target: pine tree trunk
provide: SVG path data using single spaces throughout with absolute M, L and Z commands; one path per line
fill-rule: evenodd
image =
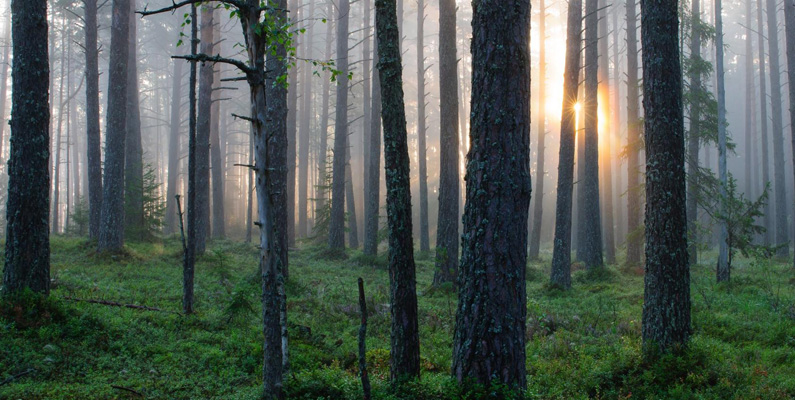
M 603 142 L 603 152 L 601 164 L 603 173 L 602 191 L 603 195 L 602 212 L 603 217 L 602 226 L 602 232 L 604 243 L 605 258 L 608 264 L 615 264 L 616 260 L 615 249 L 614 216 L 613 191 L 613 160 L 612 147 L 613 137 L 611 127 L 613 122 L 607 116 L 612 107 L 617 107 L 617 104 L 610 104 L 609 95 L 610 88 L 609 79 L 609 52 L 608 39 L 609 35 L 606 0 L 599 0 L 599 26 L 598 52 L 599 66 L 598 79 L 601 96 L 600 101 L 604 101 L 603 112 L 604 121 L 602 124 L 603 128 L 599 134 L 604 137 Z
M 353 187 L 353 179 L 351 161 L 351 154 L 350 145 L 348 145 L 345 151 L 346 155 L 345 170 L 346 211 L 348 215 L 349 246 L 354 249 L 359 247 L 357 217 L 354 192 Z
M 789 82 L 793 82 L 789 86 L 790 121 L 790 125 L 791 129 L 795 129 L 795 104 L 795 2 L 792 0 L 785 0 L 785 18 L 786 40 L 788 75 Z M 795 155 L 795 133 L 792 134 L 791 145 Z M 793 266 L 795 269 L 795 260 L 793 260 Z
M 779 167 L 774 168 L 775 222 L 776 231 L 775 238 L 775 245 L 780 246 L 775 254 L 781 258 L 789 258 L 788 208 L 787 206 L 785 176 L 785 163 L 782 118 L 782 108 L 781 83 L 777 14 L 777 0 L 767 0 L 768 42 L 769 46 L 772 117 L 773 163 Z
M 214 66 L 210 63 L 203 63 L 199 68 L 198 86 L 199 84 L 198 98 L 196 142 L 196 217 L 194 221 L 196 225 L 196 251 L 198 255 L 205 254 L 207 237 L 209 233 L 210 212 L 210 143 L 212 104 L 212 93 L 214 82 Z M 201 42 L 200 52 L 204 54 L 214 54 L 214 34 L 213 30 L 214 18 L 213 8 L 209 6 L 201 6 L 200 44 Z
M 129 45 L 128 52 L 127 115 L 126 124 L 127 132 L 125 140 L 125 167 L 124 171 L 125 177 L 125 229 L 138 239 L 143 239 L 144 230 L 143 197 L 143 154 L 141 132 L 141 123 L 137 61 L 137 29 L 136 0 L 130 0 Z
M 286 226 L 287 246 L 295 246 L 295 226 L 296 158 L 297 116 L 297 106 L 298 108 L 297 96 L 300 89 L 298 83 L 298 76 L 300 68 L 307 68 L 307 65 L 298 65 L 298 68 L 292 68 L 287 71 L 289 83 L 289 89 L 287 95 L 287 102 L 286 111 L 287 115 L 286 126 L 286 140 L 287 144 L 286 167 L 286 197 L 283 204 L 286 205 L 284 226 Z M 299 21 L 303 19 L 303 13 L 299 11 L 297 0 L 288 1 L 288 7 L 291 11 L 293 17 L 292 21 Z M 303 34 L 294 37 L 294 44 L 298 49 L 300 46 L 300 41 L 303 40 Z M 277 207 L 281 207 L 281 203 L 275 203 Z M 283 214 L 277 210 L 276 216 Z M 287 276 L 287 270 L 282 271 Z
M 303 238 L 308 237 L 308 219 L 309 211 L 308 207 L 309 163 L 309 148 L 312 113 L 312 69 L 306 64 L 303 69 L 302 83 L 303 87 L 302 102 L 302 111 L 301 128 L 298 133 L 299 160 L 298 183 L 298 215 L 297 236 Z M 308 59 L 314 59 L 313 48 L 313 35 L 312 24 L 310 24 L 302 37 L 304 37 L 304 57 Z M 315 0 L 310 0 L 309 19 L 314 18 Z
M 103 190 L 102 185 L 102 171 L 100 125 L 98 54 L 98 43 L 97 0 L 84 0 L 84 7 L 85 46 L 86 64 L 86 127 L 88 191 L 89 219 L 89 237 L 96 240 L 99 235 L 101 216 Z
M 646 348 L 667 351 L 686 345 L 690 334 L 690 274 L 687 250 L 687 219 L 685 205 L 685 164 L 684 123 L 682 103 L 682 79 L 678 41 L 678 12 L 676 2 L 661 0 L 641 0 L 645 129 L 647 166 L 646 187 L 647 214 L 646 219 L 646 257 L 644 301 L 642 323 L 643 342 Z
M 723 215 L 727 215 L 727 207 L 726 200 L 728 180 L 727 162 L 726 112 L 725 105 L 724 56 L 722 10 L 722 0 L 715 0 L 716 52 L 716 66 L 718 114 L 718 141 L 719 163 L 719 177 L 721 185 L 720 192 L 722 197 L 721 208 Z M 720 220 L 719 253 L 717 271 L 717 282 L 729 281 L 730 277 L 728 225 L 726 219 Z
M 105 141 L 104 176 L 101 222 L 98 245 L 98 251 L 118 251 L 122 249 L 124 242 L 124 182 L 126 127 L 127 116 L 129 39 L 130 0 L 113 0 L 111 35 L 108 99 L 108 111 Z
M 745 58 L 744 67 L 746 88 L 745 89 L 745 177 L 745 196 L 750 199 L 754 197 L 754 189 L 755 179 L 753 173 L 753 164 L 754 156 L 752 144 L 755 138 L 755 126 L 753 117 L 754 111 L 753 102 L 755 93 L 753 67 L 754 63 L 752 31 L 752 4 L 751 0 L 746 0 L 745 3 Z
M 760 111 L 762 162 L 762 182 L 763 188 L 770 183 L 769 163 L 770 165 L 769 150 L 768 127 L 767 96 L 767 84 L 766 61 L 765 43 L 764 26 L 764 13 L 763 0 L 757 0 L 757 19 L 758 49 L 760 89 Z M 774 230 L 773 213 L 770 201 L 767 201 L 764 207 L 764 224 L 766 231 L 764 237 L 764 245 L 772 245 Z
M 582 29 L 582 0 L 571 0 L 568 6 L 566 60 L 565 64 L 562 112 L 557 189 L 555 231 L 550 283 L 562 289 L 569 289 L 571 285 L 571 252 L 572 204 L 577 116 L 575 105 L 578 101 L 578 94 Z
M 345 183 L 346 157 L 348 145 L 347 137 L 348 133 L 347 127 L 348 81 L 347 75 L 348 67 L 348 29 L 350 4 L 348 0 L 344 0 L 339 3 L 336 21 L 337 25 L 336 58 L 335 68 L 343 72 L 337 77 L 336 94 L 336 110 L 332 174 L 332 201 L 329 232 L 329 248 L 334 249 L 344 249 L 345 245 L 344 237 L 345 215 Z
M 426 70 L 425 65 L 424 40 L 425 0 L 418 0 L 417 5 L 418 9 L 417 16 L 417 89 L 418 96 L 417 111 L 418 158 L 419 174 L 420 208 L 420 251 L 425 252 L 430 252 L 429 226 L 428 205 L 427 161 L 426 112 L 425 107 L 426 103 L 425 94 L 425 74 Z
M 543 219 L 543 213 L 545 164 L 546 114 L 545 106 L 546 96 L 546 56 L 545 52 L 546 34 L 546 13 L 545 0 L 540 0 L 539 5 L 539 54 L 538 113 L 536 118 L 538 122 L 537 129 L 537 138 L 536 183 L 534 202 L 532 224 L 529 246 L 528 258 L 532 260 L 539 260 L 539 255 L 541 230 Z
M 382 106 L 382 116 L 384 131 L 384 148 L 387 191 L 387 208 L 389 232 L 389 263 L 391 314 L 391 379 L 393 383 L 420 376 L 420 357 L 415 268 L 412 233 L 409 155 L 403 89 L 401 55 L 400 51 L 395 0 L 376 0 L 376 26 L 379 76 L 381 84 Z M 339 35 L 347 31 L 340 29 Z M 343 105 L 347 103 L 337 101 Z
M 181 60 L 175 60 L 174 65 L 172 81 L 170 125 L 169 141 L 168 162 L 167 193 L 166 197 L 165 234 L 172 234 L 178 231 L 179 224 L 176 220 L 176 214 L 177 210 L 175 197 L 178 192 L 180 169 L 180 138 L 181 116 L 182 90 L 182 66 L 184 62 Z
M 11 143 L 8 167 L 9 179 L 7 205 L 7 220 L 3 277 L 3 289 L 6 294 L 20 291 L 28 288 L 36 292 L 49 293 L 50 283 L 49 208 L 50 164 L 50 134 L 49 85 L 50 71 L 48 47 L 47 0 L 13 0 L 11 4 L 14 61 L 12 65 L 12 96 Z
M 455 283 L 457 279 L 459 255 L 459 206 L 460 198 L 459 147 L 459 130 L 458 111 L 459 103 L 456 45 L 456 7 L 455 0 L 441 0 L 439 4 L 439 55 L 440 73 L 439 77 L 440 93 L 440 148 L 439 205 L 437 228 L 435 271 L 433 285 L 449 282 Z
M 222 239 L 226 237 L 225 224 L 226 218 L 224 197 L 225 189 L 225 155 L 222 145 L 225 139 L 221 137 L 221 130 L 220 123 L 222 95 L 220 89 L 213 89 L 214 97 L 212 101 L 210 142 L 211 171 L 212 179 L 212 237 L 215 239 Z M 214 12 L 214 19 L 216 21 L 213 28 L 214 32 L 214 39 L 216 43 L 221 41 L 219 26 L 221 22 L 216 20 L 218 14 Z M 221 83 L 221 71 L 220 66 L 214 66 L 214 81 Z M 215 51 L 220 53 L 220 49 Z
M 523 391 L 526 387 L 525 327 L 526 315 L 526 269 L 529 201 L 531 196 L 530 159 L 530 94 L 531 80 L 529 43 L 530 29 L 530 3 L 522 0 L 474 0 L 472 52 L 473 62 L 470 145 L 467 169 L 467 201 L 465 206 L 459 297 L 453 348 L 453 373 L 460 382 L 470 379 L 475 383 L 489 385 L 495 381 Z
M 371 72 L 372 92 L 370 99 L 370 124 L 365 132 L 370 137 L 366 144 L 370 147 L 367 152 L 366 163 L 364 209 L 364 238 L 363 253 L 372 256 L 377 255 L 379 220 L 381 156 L 382 152 L 381 139 L 381 88 L 378 68 L 373 67 Z M 365 0 L 365 12 L 368 16 L 366 24 L 369 32 L 369 14 L 369 0 Z M 377 60 L 377 42 L 372 51 L 366 56 Z
M 627 17 L 627 86 L 628 90 L 627 101 L 627 135 L 628 139 L 627 164 L 627 196 L 628 200 L 627 211 L 627 247 L 626 266 L 630 268 L 639 267 L 641 263 L 641 253 L 643 246 L 643 240 L 641 206 L 641 192 L 642 188 L 640 183 L 641 171 L 639 156 L 642 147 L 639 112 L 639 104 L 638 53 L 636 1 L 626 1 Z
M 318 162 L 318 179 L 316 184 L 319 188 L 315 210 L 323 210 L 326 206 L 326 194 L 331 190 L 324 188 L 327 184 L 328 141 L 328 134 L 330 111 L 330 76 L 328 72 L 323 75 L 321 108 L 320 121 L 320 146 Z M 329 1 L 326 15 L 327 21 L 326 40 L 324 56 L 327 60 L 333 60 L 332 47 L 331 46 L 335 28 L 335 22 L 334 11 L 335 3 Z
M 61 37 L 61 53 L 60 66 L 58 110 L 57 132 L 55 142 L 55 156 L 53 164 L 54 170 L 54 179 L 52 185 L 53 198 L 52 205 L 52 225 L 51 230 L 52 234 L 56 234 L 60 233 L 60 178 L 62 135 L 64 108 L 64 92 L 70 89 L 63 84 L 66 80 L 66 48 L 67 36 L 64 30 Z M 65 19 L 62 19 L 62 23 L 65 23 Z
M 698 218 L 699 158 L 701 116 L 701 103 L 696 100 L 690 106 L 690 120 L 688 140 L 688 162 L 687 189 L 687 198 L 686 202 L 688 223 L 689 263 L 695 266 L 698 262 L 698 246 L 699 242 L 698 229 Z M 692 14 L 690 42 L 690 59 L 693 64 L 702 61 L 701 54 L 701 19 L 700 0 L 692 0 Z M 692 69 L 689 77 L 690 83 L 690 91 L 695 99 L 700 98 L 702 90 L 702 78 L 698 67 Z
M 194 295 L 194 278 L 195 260 L 197 249 L 197 225 L 196 221 L 198 217 L 197 202 L 197 122 L 197 67 L 196 62 L 191 62 L 189 82 L 189 116 L 188 171 L 187 208 L 187 243 L 184 255 L 183 276 L 183 312 L 190 315 L 193 311 Z M 191 6 L 191 37 L 190 41 L 191 55 L 195 55 L 199 44 L 198 33 L 198 19 L 197 6 L 194 2 Z
M 3 38 L 4 42 L 2 65 L 0 65 L 0 170 L 5 167 L 5 162 L 3 158 L 4 148 L 5 127 L 7 123 L 6 114 L 6 109 L 8 72 L 10 64 L 10 52 L 12 47 L 11 38 L 11 15 L 9 12 L 5 21 L 6 26 Z

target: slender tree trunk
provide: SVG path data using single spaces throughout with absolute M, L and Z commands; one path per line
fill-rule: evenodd
M 210 220 L 210 139 L 212 115 L 212 92 L 214 84 L 214 66 L 210 63 L 200 64 L 198 82 L 199 86 L 198 99 L 196 141 L 196 217 L 195 221 L 196 227 L 196 252 L 200 255 L 205 252 Z M 210 5 L 201 6 L 201 23 L 200 27 L 201 53 L 210 55 L 214 53 L 214 11 Z
M 226 219 L 224 195 L 225 191 L 225 154 L 222 144 L 224 140 L 221 136 L 220 122 L 222 97 L 220 88 L 213 90 L 215 99 L 212 100 L 210 143 L 210 148 L 212 183 L 212 237 L 215 239 L 222 239 L 226 237 L 225 224 Z M 219 25 L 220 21 L 214 22 L 214 42 L 221 42 Z M 221 82 L 221 70 L 219 66 L 214 66 L 214 81 Z M 214 12 L 214 16 L 213 20 L 216 21 L 218 14 Z
M 328 133 L 330 110 L 330 75 L 326 73 L 323 80 L 322 87 L 322 102 L 320 118 L 320 145 L 318 163 L 318 178 L 317 185 L 319 188 L 317 198 L 316 210 L 323 210 L 326 206 L 327 179 L 328 145 Z M 327 60 L 332 60 L 332 42 L 335 25 L 334 9 L 335 3 L 328 0 L 328 7 L 326 17 L 328 20 L 327 24 L 325 49 L 324 56 Z
M 571 250 L 572 204 L 577 116 L 575 105 L 578 101 L 578 93 L 582 28 L 582 0 L 571 0 L 568 7 L 566 59 L 565 65 L 560 143 L 558 173 L 555 232 L 550 284 L 568 290 L 571 286 Z
M 299 89 L 298 76 L 301 68 L 307 68 L 307 65 L 299 65 L 299 68 L 292 68 L 288 71 L 289 89 L 287 95 L 287 106 L 286 111 L 287 115 L 286 126 L 287 155 L 286 162 L 287 171 L 286 180 L 286 198 L 284 202 L 286 205 L 284 226 L 287 228 L 287 246 L 295 246 L 295 228 L 296 158 L 297 118 L 297 111 L 298 105 L 297 98 Z M 299 11 L 299 7 L 296 0 L 292 0 L 288 3 L 288 7 L 294 17 L 292 21 L 298 21 L 302 20 L 303 11 Z M 294 45 L 299 49 L 300 43 L 303 40 L 304 34 L 296 36 Z M 282 213 L 277 211 L 276 215 L 278 216 Z M 287 270 L 282 271 L 287 276 Z M 279 207 L 279 203 L 275 203 Z M 306 84 L 302 82 L 301 85 Z
M 603 110 L 604 114 L 603 128 L 599 134 L 603 136 L 603 152 L 601 166 L 603 173 L 602 191 L 603 195 L 603 226 L 602 230 L 606 262 L 613 265 L 616 261 L 615 248 L 613 190 L 613 165 L 612 144 L 613 139 L 611 130 L 612 122 L 607 116 L 611 108 L 609 97 L 609 48 L 608 44 L 609 32 L 606 0 L 599 0 L 599 25 L 598 30 L 599 34 L 598 45 L 598 70 L 599 92 L 603 94 L 599 100 L 604 102 Z M 614 103 L 613 107 L 618 107 Z
M 785 0 L 785 17 L 787 60 L 788 72 L 789 88 L 790 120 L 790 129 L 794 132 L 795 124 L 795 2 L 792 0 Z M 792 133 L 791 144 L 793 151 L 795 155 L 795 133 Z M 795 268 L 795 260 L 793 260 L 793 268 Z
M 613 136 L 618 144 L 622 143 L 620 136 L 621 132 L 621 104 L 620 93 L 621 81 L 620 62 L 621 58 L 619 52 L 621 45 L 619 39 L 620 25 L 618 17 L 622 9 L 618 7 L 618 3 L 614 3 L 612 18 L 613 38 L 613 76 L 612 80 L 613 90 L 613 100 L 612 111 L 613 117 L 611 125 L 613 129 Z M 616 162 L 617 180 L 614 184 L 615 193 L 617 218 L 614 225 L 617 227 L 616 236 L 616 243 L 620 244 L 625 243 L 626 237 L 625 231 L 626 225 L 622 198 L 623 199 L 625 195 L 622 174 L 620 170 L 621 162 Z
M 85 53 L 86 57 L 86 127 L 88 191 L 89 217 L 89 237 L 96 240 L 99 235 L 102 204 L 102 168 L 100 130 L 99 85 L 98 58 L 98 47 L 97 0 L 84 0 Z
M 53 234 L 60 234 L 60 175 L 61 159 L 62 133 L 64 109 L 64 92 L 69 90 L 68 86 L 65 88 L 64 82 L 66 81 L 66 44 L 68 40 L 65 28 L 62 33 L 61 42 L 61 55 L 60 66 L 58 111 L 57 134 L 55 142 L 54 177 L 53 185 L 52 220 L 52 225 L 51 229 Z M 62 21 L 65 26 L 65 19 Z
M 643 241 L 641 206 L 641 192 L 642 188 L 640 183 L 641 171 L 639 157 L 642 145 L 640 128 L 639 105 L 638 53 L 636 1 L 632 0 L 626 0 L 627 18 L 627 86 L 628 90 L 627 101 L 627 134 L 628 138 L 627 165 L 627 196 L 628 200 L 627 213 L 627 247 L 626 266 L 631 268 L 640 266 Z
M 467 170 L 467 201 L 465 206 L 459 297 L 453 348 L 453 373 L 460 383 L 469 378 L 478 384 L 489 385 L 496 381 L 522 391 L 526 388 L 525 326 L 526 316 L 526 269 L 529 201 L 531 196 L 530 159 L 530 95 L 531 79 L 529 43 L 530 29 L 530 2 L 522 0 L 474 0 L 472 52 L 473 61 L 470 145 Z
M 71 190 L 70 187 L 70 151 L 71 141 L 72 104 L 72 96 L 66 101 L 66 129 L 65 152 L 65 175 L 66 197 L 65 195 L 66 210 L 64 218 L 64 226 L 63 233 L 68 233 L 71 212 L 70 203 Z M 71 63 L 72 57 L 71 39 L 67 44 L 67 57 L 65 61 L 67 64 L 67 89 L 69 93 L 72 93 L 73 78 L 72 77 L 72 67 Z
M 459 161 L 459 128 L 458 113 L 459 101 L 456 44 L 456 7 L 455 0 L 441 0 L 439 4 L 439 53 L 440 73 L 439 77 L 440 91 L 440 148 L 439 207 L 438 213 L 435 270 L 433 284 L 438 285 L 448 282 L 455 282 L 458 271 L 459 243 L 459 210 L 460 184 Z
M 102 209 L 98 246 L 98 251 L 119 251 L 124 245 L 124 173 L 128 90 L 127 89 L 128 75 L 130 4 L 130 0 L 113 0 L 110 56 L 108 100 L 108 112 L 105 144 L 104 177 Z
M 348 144 L 347 137 L 347 127 L 348 81 L 347 77 L 348 65 L 348 28 L 350 4 L 348 0 L 344 0 L 339 3 L 337 15 L 336 68 L 342 72 L 338 77 L 336 89 L 337 93 L 332 176 L 332 202 L 329 233 L 329 247 L 333 249 L 344 249 L 345 245 L 344 238 L 345 208 L 345 181 L 346 157 Z
M 49 293 L 50 283 L 49 206 L 50 167 L 49 163 L 50 147 L 49 72 L 47 0 L 12 0 L 11 5 L 14 62 L 12 66 L 12 93 L 11 146 L 8 166 L 9 178 L 6 216 L 7 220 L 3 280 L 3 292 L 7 294 L 20 291 L 28 288 L 36 292 Z
M 11 38 L 11 13 L 10 12 L 5 20 L 6 27 L 3 38 L 4 42 L 2 65 L 0 65 L 0 171 L 5 166 L 5 162 L 3 158 L 4 148 L 3 150 L 4 142 L 5 127 L 7 123 L 6 116 L 6 108 L 8 73 L 9 67 L 11 63 L 10 52 L 12 47 Z
M 253 179 L 255 174 L 254 171 L 247 171 L 247 199 L 246 222 L 246 238 L 245 236 L 246 243 L 250 243 L 252 239 L 253 215 L 253 200 L 254 184 Z M 253 165 L 254 161 L 254 130 L 250 128 L 249 140 L 248 165 Z
M 349 244 L 350 248 L 359 248 L 357 215 L 356 211 L 354 191 L 353 188 L 353 179 L 351 161 L 351 154 L 350 145 L 348 145 L 345 150 L 346 161 L 345 164 L 345 180 L 346 202 L 346 209 L 348 216 Z
M 143 196 L 143 153 L 141 131 L 141 123 L 137 61 L 137 22 L 138 18 L 135 14 L 136 0 L 130 0 L 129 47 L 128 51 L 127 116 L 126 124 L 127 130 L 125 146 L 125 228 L 130 233 L 139 239 L 143 239 L 144 229 Z
M 770 166 L 769 150 L 768 127 L 767 96 L 767 84 L 766 61 L 764 27 L 764 13 L 763 0 L 757 0 L 757 22 L 758 44 L 759 59 L 760 97 L 761 146 L 762 152 L 762 182 L 763 188 L 770 183 L 769 164 Z M 764 236 L 764 244 L 770 246 L 773 242 L 774 226 L 773 217 L 773 213 L 770 200 L 764 205 L 764 225 L 766 229 Z
M 687 343 L 690 333 L 690 274 L 687 250 L 687 219 L 685 207 L 685 158 L 681 71 L 678 43 L 678 17 L 677 2 L 662 0 L 641 0 L 645 129 L 647 166 L 646 185 L 647 210 L 646 221 L 646 253 L 645 286 L 642 325 L 643 342 L 647 349 L 672 350 Z
M 722 6 L 722 0 L 715 0 L 716 42 L 716 66 L 718 113 L 718 138 L 720 193 L 722 197 L 720 206 L 724 215 L 726 215 L 727 209 L 726 199 L 728 180 L 728 176 L 726 154 L 727 149 L 726 124 L 724 66 L 724 52 Z M 729 281 L 730 277 L 728 230 L 727 220 L 723 219 L 720 223 L 719 252 L 717 271 L 717 278 L 718 282 Z
M 540 12 L 539 17 L 539 70 L 538 113 L 536 118 L 538 122 L 537 129 L 537 152 L 538 156 L 536 162 L 536 187 L 534 199 L 534 207 L 531 232 L 530 237 L 528 258 L 532 260 L 539 260 L 539 255 L 541 230 L 543 219 L 544 185 L 545 169 L 545 151 L 546 125 L 546 112 L 545 108 L 546 94 L 546 56 L 545 52 L 546 34 L 546 13 L 545 0 L 540 0 L 539 5 Z
M 382 92 L 382 115 L 384 130 L 384 146 L 387 192 L 387 208 L 389 231 L 389 265 L 391 312 L 391 379 L 393 383 L 420 376 L 420 356 L 415 267 L 412 234 L 410 182 L 410 171 L 400 51 L 395 0 L 376 0 L 376 24 L 378 56 L 378 66 Z M 341 35 L 346 30 L 338 30 Z
M 753 66 L 754 65 L 752 25 L 752 0 L 745 0 L 745 61 L 744 65 L 746 86 L 745 91 L 745 171 L 745 196 L 750 199 L 754 197 L 754 192 L 753 188 L 755 181 L 753 170 L 753 159 L 754 159 L 752 142 L 754 141 L 755 126 L 753 118 L 754 111 L 753 100 L 755 94 Z
M 180 169 L 180 132 L 181 122 L 180 117 L 181 113 L 182 93 L 182 60 L 175 60 L 174 65 L 172 81 L 170 126 L 168 160 L 168 176 L 166 201 L 165 230 L 165 234 L 172 234 L 177 231 L 178 223 L 175 218 L 177 210 L 175 197 L 178 192 Z
M 371 106 L 369 111 L 370 119 L 370 124 L 366 133 L 370 138 L 367 142 L 369 149 L 367 153 L 365 169 L 366 173 L 364 207 L 364 243 L 363 250 L 364 254 L 373 256 L 377 255 L 378 243 L 380 188 L 381 150 L 381 88 L 378 68 L 372 68 L 372 82 L 370 102 Z M 369 33 L 369 0 L 365 0 L 368 31 Z M 373 51 L 366 56 L 377 59 L 377 39 Z
M 690 78 L 690 91 L 693 95 L 694 100 L 690 107 L 690 120 L 688 140 L 688 159 L 687 196 L 686 202 L 688 223 L 689 263 L 695 266 L 698 262 L 698 246 L 699 242 L 698 229 L 698 221 L 699 157 L 700 138 L 702 134 L 700 129 L 701 123 L 701 109 L 699 99 L 703 90 L 702 77 L 698 67 L 691 67 Z M 703 61 L 701 57 L 701 17 L 700 0 L 693 0 L 691 11 L 692 15 L 691 20 L 690 53 L 691 65 L 694 66 Z
M 767 0 L 768 42 L 769 46 L 772 116 L 773 162 L 778 167 L 774 169 L 775 213 L 776 229 L 775 244 L 779 246 L 776 255 L 781 258 L 788 258 L 789 254 L 788 209 L 786 195 L 785 172 L 785 163 L 782 118 L 782 105 L 779 52 L 777 13 L 777 0 Z
M 306 64 L 303 69 L 302 83 L 303 87 L 302 102 L 302 111 L 301 128 L 298 133 L 299 160 L 298 183 L 298 217 L 297 236 L 303 238 L 308 237 L 308 219 L 309 211 L 308 206 L 309 162 L 309 148 L 312 113 L 312 69 Z M 304 42 L 304 57 L 308 59 L 314 59 L 313 48 L 313 32 L 311 19 L 314 19 L 315 1 L 310 0 L 309 17 L 310 22 L 305 33 L 301 36 L 305 37 Z
M 585 123 L 584 176 L 580 177 L 583 187 L 584 205 L 580 220 L 585 230 L 585 234 L 578 250 L 580 260 L 584 262 L 589 269 L 603 267 L 601 224 L 599 190 L 598 95 L 598 0 L 586 0 L 585 21 L 585 96 L 582 109 L 585 115 Z
M 196 221 L 198 217 L 197 206 L 197 179 L 196 175 L 197 169 L 197 103 L 196 94 L 197 80 L 197 67 L 196 62 L 191 62 L 189 82 L 189 147 L 188 166 L 187 231 L 187 243 L 184 256 L 183 275 L 183 312 L 190 315 L 193 311 L 194 295 L 194 276 L 195 260 L 197 249 L 197 225 Z M 199 41 L 198 36 L 198 17 L 197 6 L 194 2 L 191 6 L 191 56 L 197 53 Z
M 425 0 L 418 0 L 417 25 L 417 89 L 418 97 L 417 110 L 418 114 L 417 121 L 418 149 L 419 180 L 420 200 L 420 251 L 425 252 L 430 252 L 428 203 L 427 163 L 426 124 L 425 74 L 426 70 L 425 65 L 424 40 Z

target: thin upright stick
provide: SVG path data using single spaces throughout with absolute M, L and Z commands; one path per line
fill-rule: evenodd
M 359 365 L 364 395 L 365 400 L 371 400 L 371 389 L 366 362 L 366 342 L 365 344 L 367 325 L 367 310 L 364 291 L 363 280 L 362 278 L 358 278 L 359 298 L 359 302 L 361 314 L 361 324 L 358 337 L 359 351 Z

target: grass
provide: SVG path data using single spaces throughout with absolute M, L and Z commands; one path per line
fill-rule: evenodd
M 31 372 L 0 386 L 0 399 L 95 399 L 122 398 L 183 399 L 254 399 L 260 396 L 262 352 L 256 249 L 250 245 L 223 241 L 213 243 L 196 268 L 196 316 L 181 316 L 181 252 L 179 242 L 131 243 L 121 256 L 97 256 L 84 240 L 58 237 L 52 241 L 52 295 L 47 301 L 30 297 L 0 302 L 0 382 L 24 372 Z M 692 270 L 693 339 L 686 351 L 650 362 L 642 359 L 640 319 L 643 299 L 643 276 L 611 267 L 603 273 L 575 272 L 573 290 L 564 293 L 547 287 L 548 261 L 528 265 L 527 344 L 528 398 L 573 399 L 584 398 L 795 399 L 795 272 L 786 264 L 738 260 L 731 284 L 714 284 L 714 268 L 698 265 Z M 433 257 L 419 257 L 417 268 L 423 378 L 393 393 L 388 384 L 389 346 L 389 295 L 385 256 L 371 258 L 349 250 L 348 257 L 327 261 L 324 248 L 306 245 L 292 253 L 288 296 L 291 366 L 286 388 L 292 399 L 361 399 L 356 360 L 359 314 L 356 278 L 364 277 L 369 313 L 367 348 L 375 399 L 440 399 L 500 397 L 484 392 L 466 392 L 449 377 L 456 302 L 453 286 L 432 289 Z M 65 300 L 64 297 L 104 300 L 160 308 L 162 313 Z

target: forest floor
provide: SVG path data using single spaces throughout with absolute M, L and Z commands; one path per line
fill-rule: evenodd
M 52 297 L 44 302 L 34 297 L 0 304 L 0 399 L 107 399 L 120 398 L 181 399 L 255 399 L 261 394 L 262 338 L 256 251 L 252 245 L 222 241 L 213 243 L 196 268 L 196 316 L 181 316 L 181 251 L 179 242 L 129 244 L 124 256 L 98 256 L 83 239 L 57 238 L 52 239 Z M 715 284 L 713 265 L 692 267 L 692 342 L 686 351 L 650 362 L 642 359 L 640 322 L 643 298 L 642 273 L 611 267 L 601 273 L 575 271 L 572 291 L 562 292 L 546 287 L 549 261 L 531 264 L 527 269 L 528 295 L 527 365 L 529 398 L 786 399 L 795 398 L 795 274 L 787 263 L 752 262 L 738 258 L 730 284 Z M 432 290 L 433 256 L 418 254 L 417 268 L 420 334 L 423 372 L 421 380 L 405 385 L 401 393 L 392 393 L 388 386 L 389 298 L 386 257 L 368 258 L 353 250 L 345 260 L 328 260 L 324 248 L 303 245 L 291 254 L 288 299 L 291 371 L 286 386 L 291 399 L 361 399 L 356 352 L 360 318 L 356 279 L 363 277 L 370 311 L 367 343 L 374 398 L 437 399 L 467 398 L 449 376 L 456 302 L 452 286 Z M 151 307 L 162 311 L 131 309 L 68 299 L 100 300 Z

